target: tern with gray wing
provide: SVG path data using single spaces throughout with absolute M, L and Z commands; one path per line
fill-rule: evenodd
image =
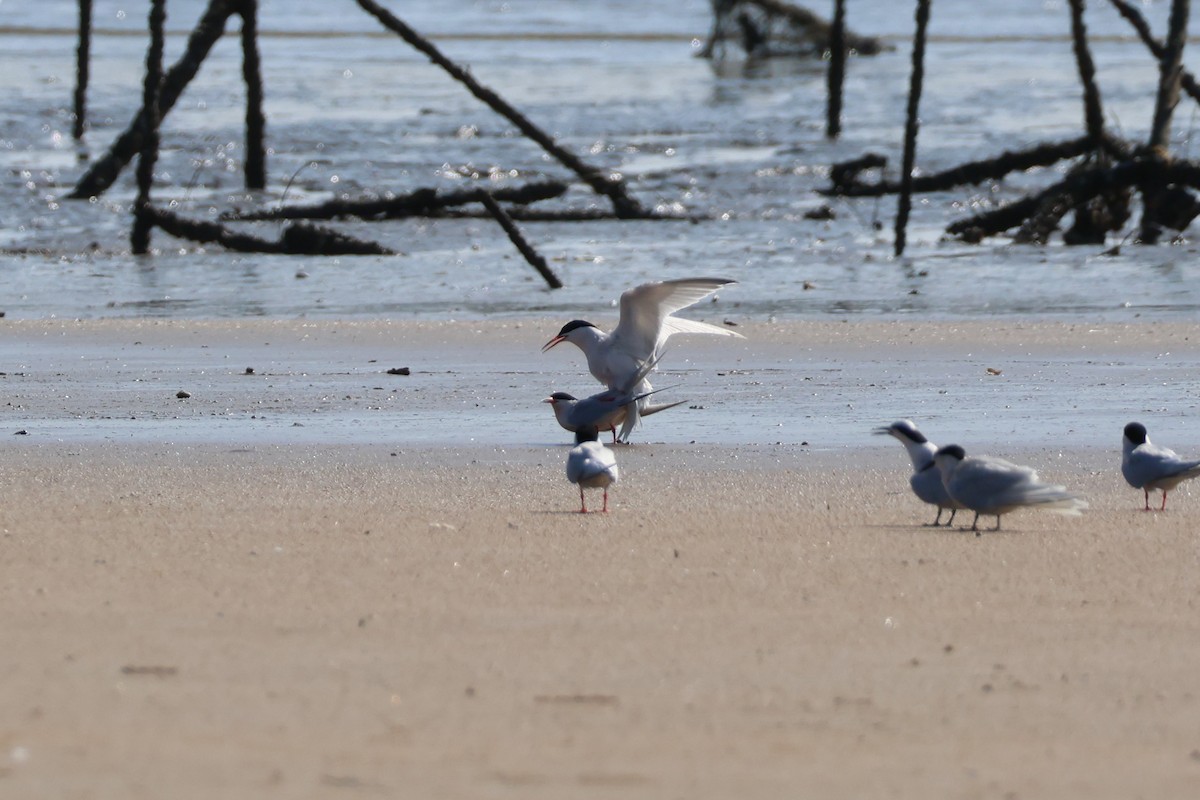
M 1200 476 L 1200 460 L 1186 460 L 1180 457 L 1173 450 L 1155 445 L 1150 441 L 1145 426 L 1137 422 L 1131 422 L 1125 426 L 1123 434 L 1122 475 L 1131 487 L 1144 489 L 1145 511 L 1150 511 L 1149 496 L 1150 490 L 1159 490 L 1163 493 L 1160 510 L 1165 510 L 1167 493 L 1183 481 Z
M 951 511 L 946 526 L 951 525 L 957 510 L 964 506 L 952 498 L 945 487 L 940 470 L 934 460 L 937 447 L 924 436 L 910 420 L 899 420 L 887 426 L 874 429 L 875 434 L 893 436 L 905 446 L 913 466 L 913 473 L 910 479 L 910 485 L 913 492 L 920 500 L 936 506 L 938 510 L 934 521 L 929 524 L 935 527 L 940 526 L 940 518 L 944 510 Z
M 585 488 L 603 488 L 603 503 L 602 512 L 607 513 L 608 487 L 619 480 L 619 472 L 614 453 L 598 441 L 598 431 L 593 427 L 586 427 L 576 431 L 576 446 L 569 451 L 566 464 L 566 472 L 568 481 L 579 486 L 581 504 L 580 513 L 587 513 L 586 502 L 584 492 Z
M 1014 464 L 1003 459 L 986 456 L 967 457 L 963 448 L 957 445 L 949 445 L 939 449 L 934 457 L 946 489 L 952 498 L 976 513 L 971 528 L 979 536 L 978 519 L 980 515 L 994 515 L 997 519 L 995 530 L 1000 530 L 1000 519 L 1002 515 L 1021 508 L 1041 509 L 1076 516 L 1087 506 L 1086 502 L 1062 486 L 1043 483 L 1034 469 Z

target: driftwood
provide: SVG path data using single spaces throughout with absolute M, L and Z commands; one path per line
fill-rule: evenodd
M 1044 143 L 1022 151 L 1005 151 L 992 158 L 965 163 L 944 171 L 913 176 L 912 190 L 919 193 L 939 191 L 1001 179 L 1008 174 L 1043 166 L 1049 166 L 1063 160 L 1083 155 L 1092 149 L 1090 137 L 1086 136 L 1061 142 Z M 860 176 L 863 171 L 886 166 L 887 158 L 879 154 L 867 154 L 862 157 L 834 165 L 830 171 L 831 186 L 820 190 L 820 194 L 844 196 L 880 196 L 899 193 L 900 182 L 885 179 L 872 183 L 861 182 Z M 1106 136 L 1101 146 L 1116 150 L 1120 144 Z
M 1039 193 L 951 224 L 947 229 L 948 234 L 959 236 L 967 241 L 979 241 L 984 237 L 1002 233 L 1020 225 L 1040 209 L 1049 209 L 1059 196 L 1072 206 L 1078 206 L 1104 193 L 1123 190 L 1149 183 L 1200 188 L 1200 164 L 1180 160 L 1167 163 L 1150 158 L 1136 157 L 1111 165 L 1077 170 Z M 1177 230 L 1185 228 L 1200 211 L 1200 205 L 1194 200 L 1170 218 L 1171 227 Z
M 931 0 L 917 0 L 915 18 L 916 28 L 912 56 L 912 69 L 907 107 L 906 123 L 898 208 L 895 223 L 894 254 L 898 257 L 903 254 L 906 243 L 906 228 L 911 208 L 911 197 L 913 189 L 913 171 L 915 164 L 916 139 L 919 128 L 919 105 L 923 81 L 926 34 L 930 13 Z
M 79 0 L 79 39 L 77 48 L 76 83 L 73 100 L 74 104 L 73 137 L 76 141 L 81 140 L 86 129 L 87 108 L 86 101 L 90 70 L 90 47 L 92 28 L 92 0 Z
M 336 219 L 341 218 L 356 218 L 374 220 L 395 219 L 416 216 L 432 216 L 447 208 L 480 201 L 477 189 L 440 193 L 434 188 L 423 188 L 407 194 L 392 197 L 351 200 L 337 199 L 314 205 L 285 207 L 248 212 L 224 214 L 222 218 L 228 220 Z M 560 196 L 568 190 L 567 184 L 555 181 L 548 181 L 527 184 L 520 187 L 494 189 L 489 195 L 497 200 L 523 205 Z
M 1099 91 L 1095 83 L 1095 68 L 1087 42 L 1087 35 L 1084 17 L 1084 0 L 1069 0 L 1071 15 L 1073 48 L 1081 81 L 1084 90 L 1085 123 L 1089 139 L 1093 148 L 1098 148 L 1104 138 L 1103 115 Z
M 149 251 L 150 237 L 153 221 L 150 209 L 154 165 L 158 154 L 159 92 L 162 79 L 162 67 L 166 11 L 165 0 L 152 0 L 149 16 L 150 45 L 147 51 L 143 96 L 143 113 L 140 118 L 142 146 L 136 171 L 137 175 L 138 192 L 134 207 L 134 222 L 131 233 L 131 246 L 133 254 L 145 254 Z
M 262 87 L 260 62 L 257 46 L 257 0 L 212 0 L 189 37 L 184 54 L 162 78 L 158 93 L 158 116 L 159 122 L 172 109 L 186 87 L 198 72 L 203 61 L 224 32 L 228 18 L 235 13 L 242 17 L 243 74 L 247 85 L 245 177 L 247 188 L 260 189 L 265 186 L 265 117 L 262 110 Z M 99 196 L 114 183 L 122 171 L 144 146 L 146 108 L 144 102 L 126 129 L 113 143 L 105 155 L 93 163 L 68 196 L 71 200 Z M 81 97 L 86 85 L 84 43 L 83 4 L 88 0 L 81 0 L 80 77 L 77 81 L 76 118 L 82 120 Z
M 1072 207 L 1065 204 L 1062 197 L 1043 203 L 1035 213 L 1024 222 L 1014 238 L 1018 242 L 1046 243 L 1068 210 L 1074 210 L 1074 223 L 1063 235 L 1066 244 L 1103 244 L 1108 232 L 1119 230 L 1129 220 L 1131 193 L 1127 186 L 1100 193 Z M 1089 47 L 1084 16 L 1085 0 L 1070 0 L 1072 44 L 1081 83 L 1083 87 L 1084 120 L 1090 152 L 1089 160 L 1102 168 L 1110 163 L 1110 149 L 1103 145 L 1108 139 L 1104 129 L 1104 118 L 1100 95 L 1095 79 L 1095 68 Z M 1075 170 L 1091 166 L 1086 162 Z
M 245 120 L 245 149 L 244 174 L 246 188 L 262 190 L 266 183 L 265 117 L 263 110 L 263 90 L 260 60 L 257 43 L 257 20 L 258 0 L 239 0 L 238 13 L 242 20 L 241 39 L 243 54 L 243 79 L 246 85 L 247 98 Z
M 166 115 L 173 107 L 211 49 L 223 34 L 226 21 L 236 10 L 236 0 L 212 0 L 189 38 L 184 55 L 166 72 L 158 97 L 160 118 Z M 106 155 L 93 163 L 68 197 L 72 199 L 82 199 L 99 195 L 109 188 L 123 169 L 141 149 L 143 132 L 142 120 L 146 109 L 140 108 L 126 129 L 110 147 Z
M 833 25 L 806 9 L 778 0 L 712 0 L 713 24 L 708 37 L 698 56 L 705 58 L 719 57 L 724 51 L 723 44 L 729 40 L 736 40 L 748 57 L 759 58 L 776 55 L 821 54 L 833 50 Z M 844 48 L 859 55 L 875 55 L 885 48 L 880 39 L 844 32 Z
M 1160 79 L 1156 95 L 1155 110 L 1147 150 L 1148 157 L 1159 162 L 1169 161 L 1169 138 L 1172 116 L 1178 101 L 1182 69 L 1182 53 L 1186 42 L 1190 0 L 1173 0 L 1169 19 L 1167 39 L 1160 62 Z M 1143 213 L 1140 228 L 1139 239 L 1145 243 L 1157 242 L 1169 214 L 1166 204 L 1165 186 L 1160 183 L 1145 183 L 1140 186 L 1143 202 Z
M 152 207 L 148 212 L 155 226 L 175 237 L 202 243 L 216 243 L 229 250 L 238 252 L 271 253 L 298 255 L 394 255 L 394 252 L 373 242 L 359 240 L 332 230 L 300 222 L 292 223 L 285 227 L 279 240 L 273 241 L 233 231 L 220 224 L 185 219 L 162 209 Z
M 845 70 L 846 53 L 845 32 L 845 0 L 835 0 L 834 15 L 829 38 L 830 63 L 827 74 L 827 94 L 826 137 L 835 140 L 840 135 L 841 129 L 842 98 Z
M 506 211 L 514 220 L 528 222 L 587 222 L 605 220 L 620 220 L 613 211 L 597 208 L 547 210 L 523 206 L 509 206 Z M 454 219 L 477 218 L 482 215 L 468 206 L 447 209 L 437 216 Z M 655 221 L 700 221 L 703 217 L 661 214 L 654 217 Z
M 1200 164 L 1170 157 L 1168 149 L 1171 116 L 1181 91 L 1196 86 L 1182 67 L 1182 50 L 1186 40 L 1188 0 L 1173 0 L 1166 44 L 1156 42 L 1141 16 L 1123 0 L 1109 0 L 1132 24 L 1161 65 L 1150 139 L 1139 147 L 1117 139 L 1105 131 L 1103 109 L 1087 38 L 1083 0 L 1069 0 L 1073 48 L 1082 85 L 1085 136 L 1001 154 L 994 158 L 966 163 L 945 171 L 911 178 L 912 192 L 944 191 L 958 186 L 1000 179 L 1012 172 L 1080 158 L 1060 181 L 1018 200 L 951 223 L 945 231 L 970 243 L 1011 231 L 1016 242 L 1045 243 L 1069 213 L 1074 223 L 1062 234 L 1066 244 L 1103 243 L 1108 233 L 1122 229 L 1129 222 L 1134 194 L 1141 196 L 1142 214 L 1138 242 L 1155 243 L 1164 227 L 1182 232 L 1200 213 L 1200 201 L 1192 191 L 1200 187 Z M 885 157 L 871 153 L 831 167 L 829 188 L 821 191 L 826 195 L 867 196 L 902 193 L 910 167 L 904 165 L 899 182 L 881 178 L 873 183 L 862 180 L 864 171 L 885 167 Z M 897 221 L 897 252 L 904 246 L 899 214 Z M 912 119 L 912 96 L 910 92 L 910 123 Z
M 627 194 L 623 179 L 608 177 L 563 148 L 551 137 L 490 89 L 482 85 L 466 70 L 446 57 L 430 42 L 372 0 L 357 0 L 358 4 L 387 28 L 395 33 L 462 84 L 477 98 L 514 124 L 528 138 L 535 142 L 562 164 L 574 172 L 597 193 L 609 198 L 618 217 L 625 219 L 643 219 L 655 216 Z
M 1155 108 L 1148 148 L 1163 154 L 1167 153 L 1171 119 L 1178 100 L 1182 62 L 1182 56 L 1187 34 L 1187 23 L 1190 0 L 1173 0 L 1169 23 L 1168 39 L 1160 60 L 1160 80 L 1156 96 Z
M 1109 0 L 1119 13 L 1131 24 L 1153 56 L 1160 61 L 1165 57 L 1165 47 L 1153 35 L 1144 18 L 1136 9 L 1125 0 Z M 1180 74 L 1181 89 L 1195 100 L 1200 103 L 1200 87 L 1192 74 L 1183 69 Z
M 487 190 L 479 188 L 476 192 L 477 199 L 497 221 L 508 236 L 510 240 L 526 260 L 542 277 L 551 289 L 558 289 L 563 287 L 562 282 L 550 268 L 543 257 L 530 245 L 511 218 L 501 207 Z

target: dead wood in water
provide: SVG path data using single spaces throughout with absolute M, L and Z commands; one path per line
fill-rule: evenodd
M 280 239 L 273 241 L 234 231 L 220 224 L 186 219 L 159 208 L 151 208 L 149 213 L 154 225 L 172 236 L 200 243 L 214 243 L 234 252 L 269 253 L 296 255 L 395 255 L 392 251 L 373 242 L 361 240 L 321 227 L 304 223 L 293 223 L 284 228 Z
M 827 77 L 827 96 L 826 137 L 832 140 L 839 137 L 841 129 L 842 100 L 846 58 L 845 31 L 845 0 L 835 0 L 834 14 L 829 43 L 830 60 Z
M 1190 0 L 1173 0 L 1170 14 L 1168 36 L 1160 62 L 1160 76 L 1151 131 L 1146 149 L 1147 157 L 1164 165 L 1170 159 L 1169 139 L 1172 116 L 1179 97 L 1182 69 L 1182 54 L 1186 42 Z M 1140 186 L 1143 199 L 1143 210 L 1139 238 L 1144 243 L 1156 243 L 1171 212 L 1167 205 L 1166 186 L 1160 183 L 1145 183 Z
M 1180 203 L 1178 212 L 1170 217 L 1170 227 L 1182 231 L 1200 212 L 1200 203 L 1180 187 L 1200 188 L 1200 164 L 1180 160 L 1167 164 L 1149 158 L 1136 157 L 1107 166 L 1075 170 L 1066 177 L 1036 194 L 951 224 L 946 231 L 967 241 L 979 241 L 985 237 L 1000 234 L 1019 226 L 1040 211 L 1044 214 L 1051 212 L 1057 203 L 1065 203 L 1072 207 L 1080 206 L 1105 193 L 1126 190 L 1149 183 L 1176 187 L 1172 195 L 1178 203 L 1180 191 L 1190 199 Z M 1031 223 L 1030 234 L 1036 233 L 1038 223 Z M 1046 241 L 1044 237 L 1031 237 L 1028 241 Z
M 1143 214 L 1138 242 L 1155 243 L 1164 227 L 1181 232 L 1200 214 L 1200 200 L 1193 192 L 1200 187 L 1200 164 L 1171 157 L 1168 148 L 1171 116 L 1181 89 L 1191 92 L 1196 85 L 1182 68 L 1182 52 L 1186 39 L 1189 0 L 1173 0 L 1166 45 L 1156 42 L 1141 16 L 1123 0 L 1109 0 L 1130 21 L 1160 62 L 1160 76 L 1150 137 L 1142 147 L 1115 138 L 1105 130 L 1103 108 L 1087 37 L 1084 0 L 1069 0 L 1071 39 L 1082 88 L 1084 135 L 1071 140 L 1039 144 L 1026 150 L 1003 152 L 998 157 L 968 162 L 938 173 L 912 177 L 908 162 L 902 167 L 900 182 L 881 178 L 871 183 L 861 179 L 864 172 L 886 166 L 885 157 L 871 153 L 831 167 L 829 187 L 821 192 L 828 195 L 871 196 L 900 193 L 902 197 L 896 232 L 896 252 L 904 247 L 902 226 L 904 182 L 911 177 L 911 190 L 918 192 L 945 191 L 957 186 L 999 180 L 1011 173 L 1077 159 L 1049 186 L 1017 200 L 951 223 L 945 232 L 970 243 L 1011 231 L 1015 242 L 1044 244 L 1070 214 L 1074 223 L 1062 233 L 1066 244 L 1099 244 L 1128 223 L 1135 194 L 1141 197 Z M 905 149 L 907 159 L 914 117 L 913 96 L 911 92 Z M 918 33 L 914 46 L 914 77 L 917 69 Z
M 1190 0 L 1173 0 L 1170 17 L 1167 42 L 1160 60 L 1160 80 L 1157 91 L 1154 115 L 1148 146 L 1150 150 L 1165 154 L 1168 148 L 1171 119 L 1178 99 L 1182 66 L 1182 54 L 1186 42 Z
M 1060 161 L 1082 155 L 1091 149 L 1090 137 L 1086 136 L 1061 142 L 1044 143 L 1025 150 L 1004 152 L 992 158 L 968 162 L 944 171 L 913 176 L 912 191 L 920 193 L 948 190 L 960 186 L 977 184 L 992 180 L 998 180 L 1011 173 L 1052 165 Z M 867 154 L 861 157 L 834 165 L 830 171 L 831 186 L 820 190 L 821 194 L 828 195 L 873 197 L 899 193 L 900 182 L 883 179 L 873 183 L 862 182 L 860 174 L 867 170 L 886 166 L 888 158 L 879 154 Z M 1105 147 L 1117 147 L 1116 142 L 1106 137 L 1104 143 Z
M 257 49 L 257 0 L 212 0 L 190 35 L 184 54 L 161 79 L 158 91 L 158 122 L 167 115 L 199 70 L 202 63 L 224 32 L 227 19 L 236 12 L 242 19 L 243 73 L 247 88 L 245 177 L 247 188 L 260 189 L 265 186 L 265 146 L 264 142 L 265 118 L 262 109 L 263 96 L 259 53 Z M 83 199 L 103 194 L 116 180 L 122 171 L 144 146 L 146 106 L 144 102 L 124 132 L 113 142 L 105 155 L 93 163 L 69 195 L 68 199 Z M 82 28 L 80 50 L 83 46 Z
M 1074 206 L 1065 205 L 1063 195 L 1042 203 L 1037 211 L 1023 223 L 1013 239 L 1018 242 L 1045 243 L 1068 211 L 1074 210 L 1074 223 L 1063 235 L 1066 244 L 1103 244 L 1109 232 L 1119 230 L 1129 220 L 1131 193 L 1127 186 L 1102 192 Z M 1083 92 L 1084 120 L 1090 151 L 1087 161 L 1075 167 L 1076 172 L 1092 166 L 1106 167 L 1111 163 L 1110 148 L 1105 147 L 1106 137 L 1101 99 L 1095 80 L 1095 66 L 1091 55 L 1084 16 L 1085 0 L 1070 0 L 1072 43 Z
M 76 84 L 74 94 L 73 138 L 77 141 L 82 140 L 86 127 L 86 103 L 90 66 L 90 48 L 92 28 L 92 0 L 79 0 L 79 38 L 77 50 Z
M 704 58 L 721 57 L 724 53 L 724 43 L 734 40 L 750 58 L 761 58 L 775 56 L 820 55 L 833 50 L 834 25 L 807 9 L 778 0 L 712 0 L 713 24 L 707 40 L 698 55 Z M 843 48 L 858 55 L 874 55 L 883 51 L 882 40 L 845 31 Z
M 263 110 L 263 89 L 260 60 L 257 42 L 257 20 L 258 0 L 239 0 L 238 13 L 242 19 L 241 40 L 243 55 L 243 79 L 246 85 L 245 142 L 246 155 L 244 163 L 245 184 L 247 188 L 261 190 L 266 184 L 265 116 Z
M 409 193 L 392 197 L 353 200 L 337 199 L 314 205 L 285 207 L 249 212 L 224 214 L 222 219 L 250 221 L 293 219 L 320 219 L 357 218 L 371 220 L 396 219 L 417 216 L 435 216 L 447 208 L 478 202 L 478 189 L 448 192 L 441 192 L 432 188 L 422 188 Z M 568 190 L 567 184 L 556 181 L 543 181 L 510 188 L 491 189 L 490 196 L 499 201 L 523 205 L 560 196 Z
M 159 91 L 159 118 L 165 116 L 176 103 L 189 82 L 195 77 L 203 60 L 222 35 L 228 17 L 236 11 L 236 0 L 212 0 L 189 37 L 184 55 L 167 71 Z M 144 107 L 137 112 L 127 128 L 112 144 L 105 156 L 94 162 L 69 195 L 69 199 L 84 199 L 102 194 L 112 185 L 125 167 L 141 149 L 143 132 L 142 119 L 146 111 Z
M 912 69 L 908 100 L 899 199 L 895 227 L 894 255 L 898 257 L 903 254 L 906 243 L 906 227 L 910 212 L 917 133 L 919 128 L 919 106 L 924 74 L 924 55 L 927 29 L 930 13 L 931 0 L 917 0 L 915 19 L 916 26 L 912 57 Z
M 149 249 L 151 231 L 153 224 L 150 213 L 151 192 L 154 166 L 158 156 L 159 93 L 162 80 L 162 65 L 164 44 L 165 0 L 152 0 L 149 15 L 150 44 L 147 52 L 143 96 L 143 113 L 140 118 L 142 146 L 136 171 L 138 191 L 134 206 L 134 221 L 131 233 L 131 246 L 133 254 L 146 254 Z
M 625 219 L 641 219 L 654 217 L 627 193 L 623 179 L 605 175 L 562 147 L 551 137 L 493 91 L 479 83 L 468 71 L 446 57 L 428 40 L 372 0 L 356 0 L 363 9 L 467 88 L 477 98 L 511 122 L 528 138 L 535 142 L 562 164 L 574 172 L 597 193 L 609 198 L 618 217 Z
M 617 221 L 621 219 L 612 211 L 599 208 L 548 210 L 523 206 L 511 206 L 506 210 L 514 220 L 537 222 L 588 222 L 604 220 Z M 697 222 L 710 218 L 705 216 L 661 213 L 652 217 L 656 221 L 680 221 Z M 439 215 L 448 218 L 481 218 L 481 213 L 466 207 L 454 207 Z
M 1071 14 L 1073 47 L 1084 92 L 1085 120 L 1086 128 L 1093 148 L 1099 148 L 1104 137 L 1103 114 L 1099 92 L 1095 82 L 1095 68 L 1087 41 L 1087 33 L 1084 18 L 1084 0 L 1069 0 Z
M 1165 49 L 1162 43 L 1155 39 L 1149 27 L 1144 18 L 1136 9 L 1125 0 L 1109 0 L 1119 13 L 1133 26 L 1139 37 L 1147 47 L 1155 58 L 1161 61 L 1165 54 Z M 1200 86 L 1193 75 L 1185 69 L 1180 72 L 1180 82 L 1182 90 L 1195 100 L 1200 103 Z
M 514 245 L 530 265 L 534 267 L 551 289 L 558 289 L 563 287 L 562 282 L 550 268 L 544 258 L 530 245 L 512 219 L 502 208 L 488 191 L 484 189 L 479 189 L 475 192 L 477 198 L 500 225 Z

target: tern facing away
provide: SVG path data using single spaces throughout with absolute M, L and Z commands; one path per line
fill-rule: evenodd
M 587 513 L 584 488 L 603 488 L 603 503 L 602 512 L 608 513 L 607 503 L 608 487 L 619 479 L 619 472 L 614 453 L 598 441 L 598 430 L 594 427 L 583 427 L 576 432 L 576 446 L 569 451 L 566 466 L 567 477 L 570 482 L 579 486 L 581 505 L 580 513 Z
M 1200 460 L 1187 461 L 1179 457 L 1173 450 L 1155 445 L 1150 442 L 1145 426 L 1134 421 L 1124 426 L 1123 437 L 1122 474 L 1131 487 L 1144 489 L 1145 511 L 1150 511 L 1149 494 L 1151 489 L 1162 490 L 1162 502 L 1159 510 L 1165 510 L 1167 493 L 1183 481 L 1200 475 Z
M 934 460 L 937 447 L 918 430 L 912 421 L 904 419 L 894 422 L 888 426 L 876 428 L 873 433 L 883 435 L 891 435 L 905 446 L 913 466 L 913 473 L 910 479 L 910 485 L 914 494 L 922 501 L 937 506 L 937 515 L 930 525 L 934 527 L 939 526 L 942 512 L 947 509 L 951 512 L 946 525 L 951 525 L 957 510 L 965 507 L 950 496 L 943 482 L 941 472 Z
M 970 529 L 981 535 L 977 525 L 980 514 L 997 516 L 996 531 L 1000 530 L 1000 516 L 1023 507 L 1048 510 L 1076 517 L 1089 504 L 1060 485 L 1053 485 L 1042 482 L 1034 469 L 989 456 L 966 457 L 964 449 L 956 444 L 939 448 L 934 457 L 946 488 L 951 497 L 976 514 Z
M 660 357 L 666 341 L 675 333 L 701 333 L 744 338 L 736 332 L 706 323 L 673 316 L 674 312 L 692 305 L 735 281 L 722 278 L 687 278 L 642 284 L 626 291 L 620 296 L 620 314 L 617 326 L 608 334 L 584 319 L 569 322 L 541 348 L 544 353 L 564 341 L 577 345 L 585 354 L 591 374 L 609 389 L 619 389 L 624 386 L 637 393 L 649 391 L 651 387 L 645 377 L 632 386 L 629 379 L 642 370 L 646 364 Z M 620 439 L 626 441 L 639 420 L 646 404 L 644 400 L 630 406 L 621 429 Z

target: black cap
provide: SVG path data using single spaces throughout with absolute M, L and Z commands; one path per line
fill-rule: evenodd
M 1124 427 L 1124 437 L 1136 445 L 1141 445 L 1147 441 L 1147 430 L 1143 424 L 1136 422 L 1131 422 Z
M 949 456 L 961 460 L 966 457 L 965 451 L 960 445 L 948 445 L 939 449 L 935 454 L 935 456 Z
M 585 327 L 596 327 L 594 324 L 583 320 L 572 320 L 563 326 L 559 332 L 558 336 L 563 336 L 577 329 Z

